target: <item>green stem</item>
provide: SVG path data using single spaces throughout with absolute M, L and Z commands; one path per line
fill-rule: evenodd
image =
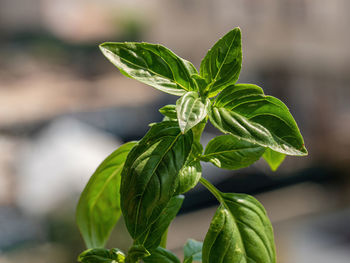
M 221 192 L 213 185 L 207 180 L 202 177 L 200 179 L 200 183 L 208 189 L 215 197 L 220 203 L 224 203 L 223 198 L 222 200 Z
M 195 141 L 199 143 L 200 143 L 200 139 L 204 129 L 208 120 L 208 117 L 207 117 L 202 120 L 202 121 L 192 128 L 193 136 Z

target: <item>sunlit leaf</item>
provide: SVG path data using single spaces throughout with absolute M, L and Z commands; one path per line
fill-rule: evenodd
M 119 195 L 121 173 L 124 163 L 129 152 L 136 144 L 136 142 L 129 142 L 120 147 L 103 161 L 91 177 L 83 192 L 82 193 L 77 207 L 76 216 L 77 223 L 84 240 L 88 248 L 94 248 L 103 247 L 107 241 L 112 230 L 121 215 L 120 202 L 120 193 Z
M 220 168 L 233 170 L 243 168 L 249 166 L 255 162 L 264 154 L 265 148 L 247 141 L 241 140 L 234 136 L 230 135 L 223 135 L 214 138 L 209 142 L 201 159 L 212 163 L 216 166 Z
M 240 72 L 242 63 L 241 32 L 239 28 L 235 28 L 229 32 L 222 38 L 210 49 L 205 57 L 201 63 L 200 70 L 200 74 L 203 76 L 207 83 L 210 83 L 208 87 L 209 97 L 215 96 L 217 94 L 222 90 L 229 85 L 235 84 L 239 77 Z
M 191 150 L 193 137 L 190 131 L 183 136 L 176 122 L 162 122 L 153 125 L 145 136 L 130 153 L 126 161 L 122 172 L 121 195 L 121 206 L 126 225 L 132 238 L 136 239 L 149 229 L 153 223 L 157 220 L 168 203 L 174 194 L 178 183 L 178 175 L 180 170 L 184 165 Z
M 241 194 L 221 193 L 222 203 L 215 214 L 203 244 L 203 263 L 215 263 L 219 262 L 226 263 L 251 263 L 255 262 L 268 263 L 276 263 L 276 258 L 273 233 L 271 224 L 262 205 L 255 199 L 249 195 Z
M 284 160 L 286 156 L 285 154 L 274 151 L 268 148 L 267 148 L 263 155 L 264 160 L 267 162 L 270 167 L 272 171 L 276 171 L 280 165 Z
M 119 250 L 114 248 L 109 250 L 107 249 L 99 248 L 95 248 L 97 249 L 89 249 L 81 253 L 78 258 L 78 262 L 87 263 L 124 263 L 125 261 L 125 257 L 124 253 Z
M 177 56 L 170 50 L 158 44 L 126 42 L 122 43 L 116 43 L 108 42 L 100 45 L 100 48 L 102 52 L 120 71 L 124 75 L 154 87 L 164 92 L 175 95 L 181 96 L 187 91 L 196 90 L 197 87 L 190 75 L 198 73 L 194 66 L 189 62 Z
M 179 123 L 180 128 L 183 133 L 185 133 L 196 125 L 200 122 L 207 116 L 209 108 L 210 102 L 209 98 L 205 99 L 201 98 L 198 94 L 198 92 L 186 92 L 181 98 L 177 100 L 176 105 L 177 118 Z
M 264 95 L 262 89 L 255 85 L 249 84 L 237 84 L 239 85 L 230 86 L 220 93 L 210 113 L 210 120 L 213 125 L 223 132 L 232 134 L 238 138 L 264 147 L 268 147 L 275 151 L 289 155 L 306 155 L 307 151 L 304 145 L 304 142 L 297 125 L 287 107 L 279 100 L 273 97 Z

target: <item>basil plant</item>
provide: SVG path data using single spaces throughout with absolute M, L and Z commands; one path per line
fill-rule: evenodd
M 77 223 L 88 249 L 79 256 L 78 261 L 85 263 L 133 263 L 137 262 L 154 263 L 179 263 L 180 259 L 170 251 L 166 249 L 167 229 L 181 207 L 185 193 L 201 182 L 217 199 L 219 206 L 213 217 L 203 243 L 190 239 L 184 246 L 184 263 L 198 262 L 209 263 L 241 263 L 245 262 L 276 263 L 273 229 L 264 208 L 254 197 L 245 194 L 223 193 L 201 176 L 202 171 L 201 162 L 209 162 L 222 169 L 235 170 L 249 166 L 261 158 L 265 159 L 272 170 L 276 170 L 286 155 L 301 156 L 308 155 L 303 140 L 297 125 L 286 105 L 276 98 L 265 94 L 258 85 L 237 83 L 242 65 L 241 32 L 239 28 L 234 28 L 219 40 L 208 52 L 201 63 L 199 72 L 190 62 L 181 58 L 162 45 L 156 44 L 128 42 L 120 43 L 107 42 L 100 45 L 101 51 L 124 75 L 149 85 L 159 90 L 179 97 L 175 105 L 167 105 L 158 110 L 164 115 L 163 122 L 151 124 L 149 130 L 141 140 L 124 144 L 104 160 L 91 177 L 82 194 L 77 209 Z M 123 252 L 116 248 L 106 249 L 105 245 L 113 228 L 122 214 L 127 228 L 134 243 L 127 252 Z M 199 140 L 207 121 L 224 134 L 213 138 L 204 150 Z

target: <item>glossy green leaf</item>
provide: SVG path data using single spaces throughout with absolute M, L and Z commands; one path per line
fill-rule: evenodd
M 179 195 L 172 197 L 167 205 L 163 210 L 160 215 L 158 219 L 150 226 L 148 231 L 135 240 L 135 242 L 140 244 L 144 246 L 148 250 L 157 248 L 160 245 L 162 236 L 168 228 L 172 220 L 174 219 L 181 207 L 184 199 L 184 195 Z
M 177 119 L 176 105 L 167 105 L 159 109 L 159 112 L 165 116 L 165 117 L 169 117 L 171 119 Z
M 100 48 L 102 52 L 124 75 L 154 87 L 164 92 L 175 95 L 181 96 L 187 91 L 196 90 L 196 85 L 190 75 L 198 74 L 194 66 L 189 62 L 177 56 L 170 50 L 158 44 L 140 43 L 127 42 L 123 43 L 114 43 L 108 42 L 100 45 Z
M 209 108 L 210 103 L 210 99 L 204 99 L 199 96 L 197 92 L 191 91 L 193 92 L 188 92 L 184 94 L 181 98 L 177 100 L 176 105 L 177 118 L 179 123 L 180 129 L 184 134 L 200 122 L 207 116 Z
M 273 97 L 264 95 L 262 89 L 255 85 L 249 84 L 237 84 L 239 85 L 230 86 L 220 93 L 210 113 L 210 120 L 214 126 L 225 133 L 229 133 L 241 139 L 260 145 L 264 147 L 268 147 L 275 151 L 289 155 L 306 155 L 307 151 L 304 146 L 304 142 L 297 125 L 287 107 L 279 100 Z
M 156 249 L 151 251 L 151 255 L 150 256 L 143 259 L 144 263 L 180 263 L 180 261 L 172 252 L 161 247 L 159 247 Z
M 198 92 L 199 91 L 202 96 L 207 97 L 208 94 L 207 93 L 206 89 L 208 85 L 208 83 L 206 81 L 201 75 L 196 74 L 191 76 L 195 83 L 197 87 Z
M 241 194 L 221 193 L 222 204 L 218 209 L 213 218 L 203 244 L 203 263 L 215 263 L 219 262 L 226 263 L 249 263 L 247 262 L 276 263 L 276 258 L 273 233 L 271 224 L 262 205 L 255 199 L 249 195 Z
M 185 163 L 191 151 L 193 138 L 191 131 L 183 135 L 176 122 L 162 122 L 152 126 L 147 134 L 129 154 L 126 161 L 122 172 L 121 195 L 121 206 L 126 225 L 132 238 L 136 239 L 144 233 L 158 218 L 174 194 L 178 183 L 178 173 Z
M 202 260 L 202 252 L 203 242 L 199 242 L 192 239 L 189 239 L 186 243 L 184 247 L 184 259 L 183 263 L 192 263 L 193 261 L 197 262 L 201 262 Z
M 205 161 L 213 163 L 216 166 L 220 168 L 233 170 L 242 168 L 247 167 L 257 161 L 263 154 L 266 148 L 260 146 L 256 144 L 251 143 L 247 141 L 241 140 L 234 136 L 230 135 L 223 135 L 214 138 L 209 142 L 201 159 Z
M 124 163 L 129 152 L 136 144 L 136 142 L 129 142 L 120 147 L 104 160 L 94 173 L 82 193 L 77 207 L 76 218 L 79 229 L 88 248 L 92 248 L 103 247 L 108 239 L 113 228 L 121 215 L 120 202 L 120 193 L 119 195 L 121 173 Z
M 179 176 L 179 183 L 178 188 L 176 191 L 177 193 L 182 194 L 187 192 L 196 186 L 200 178 L 201 178 L 202 170 L 200 162 L 197 160 L 184 166 L 181 170 Z
M 114 248 L 109 250 L 107 249 L 100 248 L 96 248 L 94 249 L 90 249 L 86 250 L 80 254 L 78 258 L 78 262 L 87 263 L 124 263 L 125 261 L 125 257 L 124 253 L 119 250 Z
M 209 93 L 209 97 L 215 96 L 217 94 L 222 90 L 229 85 L 235 84 L 239 77 L 240 72 L 242 63 L 241 32 L 239 28 L 235 28 L 229 32 L 222 38 L 210 49 L 205 57 L 201 63 L 200 69 L 200 73 L 205 79 L 209 83 L 208 89 Z
M 203 148 L 201 144 L 197 142 L 193 142 L 191 152 L 185 164 L 180 171 L 179 176 L 179 182 L 177 187 L 176 194 L 181 194 L 185 193 L 191 189 L 196 186 L 201 177 L 202 172 L 202 168 L 200 162 L 200 157 L 203 151 Z
M 263 159 L 267 162 L 270 167 L 272 171 L 276 171 L 280 165 L 284 160 L 286 156 L 285 154 L 274 151 L 268 148 L 267 148 L 263 155 Z

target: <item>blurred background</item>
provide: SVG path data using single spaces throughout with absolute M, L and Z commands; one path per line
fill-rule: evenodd
M 222 171 L 203 163 L 204 176 L 214 182 L 220 190 L 253 194 L 264 204 L 274 226 L 279 263 L 342 263 L 349 262 L 350 254 L 350 103 L 350 33 L 350 0 L 146 0 L 56 0 L 0 0 L 0 262 L 57 263 L 75 262 L 84 245 L 75 223 L 75 208 L 80 194 L 93 171 L 103 159 L 123 142 L 141 138 L 147 131 L 148 123 L 162 120 L 157 108 L 176 101 L 177 97 L 168 95 L 121 75 L 117 69 L 104 58 L 98 49 L 98 44 L 107 41 L 144 41 L 163 44 L 198 67 L 207 50 L 223 35 L 236 26 L 241 27 L 243 40 L 243 65 L 239 82 L 259 84 L 269 94 L 277 97 L 286 103 L 299 125 L 309 152 L 308 158 L 288 157 L 277 172 L 272 173 L 264 162 L 260 161 L 249 168 L 237 171 Z M 215 210 L 216 201 L 204 189 L 198 187 L 187 194 L 182 210 L 169 230 L 169 247 L 181 257 L 183 245 L 188 238 L 203 239 Z M 131 242 L 121 219 L 116 228 L 108 246 L 126 249 Z M 218 132 L 208 126 L 203 136 L 204 144 Z

